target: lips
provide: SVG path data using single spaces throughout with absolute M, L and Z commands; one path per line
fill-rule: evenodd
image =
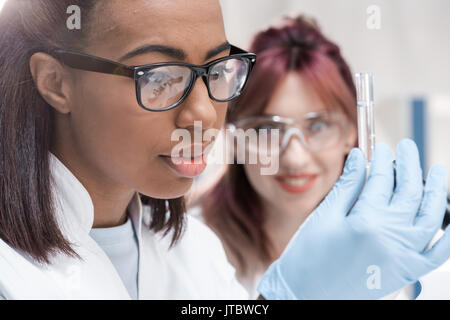
M 275 178 L 278 183 L 282 189 L 290 193 L 300 193 L 305 192 L 311 189 L 317 179 L 318 175 L 316 174 L 309 174 L 291 175 L 285 174 L 287 175 L 277 175 Z
M 164 162 L 177 174 L 183 177 L 192 178 L 202 173 L 206 167 L 207 164 L 204 156 L 202 156 L 195 158 L 188 159 L 184 158 L 175 158 L 168 156 L 161 156 Z
M 209 143 L 201 145 L 193 145 L 182 148 L 181 156 L 164 155 L 160 155 L 160 158 L 178 175 L 183 177 L 192 178 L 202 173 L 206 167 L 207 164 L 206 159 L 208 153 L 212 147 L 212 143 Z M 191 157 L 184 157 L 184 151 L 190 151 Z

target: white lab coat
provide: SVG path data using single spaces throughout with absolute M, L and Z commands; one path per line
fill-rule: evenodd
M 94 213 L 93 203 L 86 189 L 57 157 L 50 152 L 50 161 L 57 206 L 56 215 L 62 231 L 68 240 L 75 243 L 74 249 L 82 257 L 83 261 L 60 254 L 53 257 L 51 265 L 41 265 L 0 240 L 0 295 L 8 299 L 131 299 L 115 268 L 105 253 L 89 235 L 93 223 Z M 171 232 L 164 238 L 159 234 L 149 230 L 150 215 L 149 206 L 144 206 L 136 192 L 128 207 L 131 219 L 137 233 L 139 250 L 138 299 L 248 299 L 249 295 L 235 278 L 235 270 L 229 263 L 220 241 L 212 231 L 196 218 L 187 215 L 186 230 L 176 246 L 168 250 L 171 238 Z

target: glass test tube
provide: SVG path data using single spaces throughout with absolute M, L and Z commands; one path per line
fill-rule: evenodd
M 374 119 L 373 112 L 373 106 L 374 102 L 373 93 L 373 77 L 372 73 L 358 73 L 355 75 L 357 95 L 357 106 L 358 128 L 358 141 L 359 147 L 363 152 L 366 159 L 366 166 L 369 170 L 373 151 L 375 144 Z

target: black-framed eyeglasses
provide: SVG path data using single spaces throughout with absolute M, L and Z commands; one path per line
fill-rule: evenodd
M 211 99 L 218 102 L 227 102 L 236 98 L 240 95 L 246 84 L 256 59 L 256 55 L 231 45 L 230 56 L 220 58 L 201 66 L 180 62 L 167 62 L 136 66 L 128 66 L 117 62 L 83 53 L 60 49 L 56 49 L 52 53 L 59 61 L 72 68 L 76 69 L 130 77 L 135 80 L 136 94 L 138 104 L 147 111 L 165 111 L 176 107 L 184 101 L 191 91 L 199 77 L 203 79 Z

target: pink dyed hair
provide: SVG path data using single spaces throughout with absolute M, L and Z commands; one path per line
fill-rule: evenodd
M 262 114 L 279 82 L 290 71 L 299 72 L 307 81 L 329 109 L 337 109 L 343 112 L 352 123 L 356 125 L 356 90 L 349 67 L 342 57 L 339 47 L 324 36 L 315 22 L 300 15 L 296 18 L 286 18 L 286 23 L 280 27 L 273 27 L 257 34 L 252 43 L 250 51 L 257 54 L 257 61 L 245 90 L 241 96 L 230 104 L 226 119 L 229 122 L 252 115 Z M 262 205 L 259 196 L 249 183 L 243 165 L 235 164 L 229 166 L 225 174 L 217 184 L 203 199 L 203 213 L 206 223 L 215 231 L 232 253 L 237 262 L 244 271 L 247 267 L 244 253 L 251 249 L 263 262 L 270 262 L 270 243 L 263 229 L 264 218 Z

